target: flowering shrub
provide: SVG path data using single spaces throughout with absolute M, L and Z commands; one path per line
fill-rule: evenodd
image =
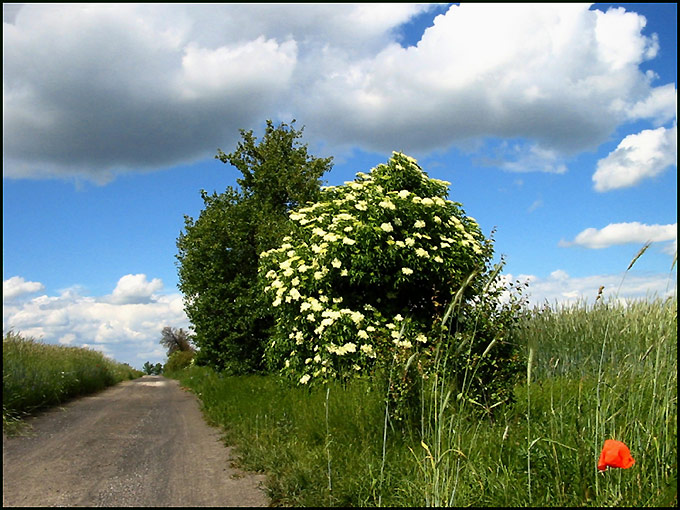
M 493 253 L 491 241 L 485 238 L 474 219 L 465 215 L 460 204 L 447 199 L 449 183 L 428 177 L 415 160 L 401 153 L 395 153 L 386 164 L 380 164 L 368 174 L 358 173 L 354 181 L 324 189 L 318 202 L 291 212 L 292 230 L 281 246 L 260 254 L 260 276 L 276 317 L 275 331 L 266 350 L 266 357 L 270 365 L 303 385 L 366 373 L 378 362 L 395 360 L 403 362 L 413 354 L 431 352 L 445 306 L 459 289 L 466 288 L 465 301 L 479 292 L 479 286 L 465 284 L 470 275 L 487 267 Z

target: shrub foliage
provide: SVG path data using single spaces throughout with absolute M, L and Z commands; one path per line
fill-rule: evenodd
M 488 343 L 501 335 L 502 325 L 498 323 L 500 287 L 488 284 L 499 272 L 492 272 L 493 242 L 485 237 L 474 219 L 466 215 L 461 204 L 447 199 L 449 183 L 428 177 L 415 160 L 401 153 L 394 153 L 390 160 L 342 185 L 324 189 L 319 202 L 291 211 L 292 230 L 280 246 L 261 254 L 260 276 L 277 320 L 266 354 L 270 366 L 303 385 L 373 372 L 374 367 L 396 365 L 404 367 L 417 358 L 417 363 L 409 365 L 426 372 L 433 363 L 437 345 L 466 338 L 474 344 L 473 348 L 459 349 L 459 357 L 450 364 L 460 371 L 483 353 Z M 442 321 L 448 305 L 457 293 L 459 305 L 444 330 Z M 392 387 L 393 392 L 404 393 L 411 385 L 402 379 L 404 388 Z M 497 377 L 493 371 L 487 371 L 483 385 Z M 477 327 L 483 334 L 475 337 Z

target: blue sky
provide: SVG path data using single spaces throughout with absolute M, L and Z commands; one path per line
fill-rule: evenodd
M 594 300 L 600 285 L 605 285 L 605 295 L 636 298 L 676 295 L 676 270 L 670 270 L 677 247 L 677 4 L 248 4 L 234 5 L 144 4 L 98 5 L 3 4 L 3 327 L 54 343 L 89 346 L 134 366 L 165 360 L 159 342 L 162 326 L 188 327 L 177 286 L 176 241 L 187 215 L 197 218 L 202 208 L 200 189 L 221 191 L 236 182 L 237 170 L 214 159 L 217 150 L 234 151 L 241 127 L 261 136 L 266 118 L 305 127 L 303 141 L 314 156 L 334 156 L 334 168 L 324 177 L 329 185 L 340 184 L 386 160 L 395 149 L 415 157 L 430 176 L 451 182 L 450 198 L 461 203 L 488 235 L 495 227 L 496 253 L 505 257 L 507 279 L 529 280 L 532 304 Z M 648 239 L 654 243 L 622 279 L 629 262 Z

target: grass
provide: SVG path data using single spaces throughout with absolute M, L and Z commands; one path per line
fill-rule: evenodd
M 95 392 L 124 380 L 140 377 L 142 373 L 125 364 L 119 363 L 106 358 L 103 354 L 89 349 L 45 344 L 10 331 L 3 336 L 3 431 L 9 433 L 16 432 L 22 423 L 22 418 L 39 410 L 62 403 L 74 397 Z
M 191 367 L 175 375 L 200 396 L 209 421 L 224 427 L 227 441 L 236 446 L 242 466 L 268 473 L 268 488 L 275 505 L 291 506 L 677 506 L 677 304 L 675 299 L 622 303 L 614 301 L 535 309 L 527 316 L 513 338 L 532 359 L 530 372 L 514 386 L 515 403 L 483 418 L 458 397 L 447 380 L 433 378 L 424 385 L 420 425 L 407 430 L 387 422 L 381 381 L 360 379 L 344 386 L 335 384 L 314 389 L 287 386 L 275 376 L 225 377 L 204 367 Z M 600 473 L 595 467 L 606 438 L 622 439 L 630 448 L 636 464 L 628 470 L 610 469 Z

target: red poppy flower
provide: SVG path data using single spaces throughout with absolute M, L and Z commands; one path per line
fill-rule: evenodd
M 622 442 L 615 440 L 609 439 L 605 441 L 597 467 L 601 471 L 605 471 L 609 467 L 613 467 L 626 469 L 631 467 L 635 462 L 631 455 L 629 448 Z

